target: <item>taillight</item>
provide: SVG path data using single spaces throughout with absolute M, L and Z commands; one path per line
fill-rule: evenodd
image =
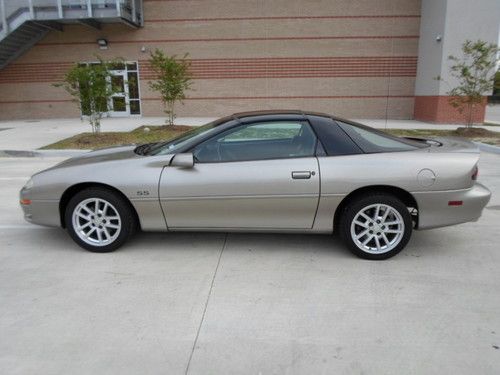
M 476 181 L 478 176 L 479 170 L 477 165 L 476 165 L 473 170 L 473 172 L 471 176 L 471 179 L 475 181 L 475 179 Z

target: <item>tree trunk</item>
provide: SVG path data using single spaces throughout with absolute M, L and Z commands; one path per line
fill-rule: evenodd
M 167 120 L 167 124 L 171 126 L 175 125 L 174 124 L 175 116 L 174 107 L 175 101 L 169 101 L 166 103 L 167 107 L 167 111 L 166 111 L 168 116 Z
M 100 124 L 100 119 L 97 115 L 95 121 L 95 131 L 96 135 L 100 134 L 101 129 Z
M 471 128 L 473 124 L 473 115 L 474 105 L 473 103 L 469 103 L 468 106 L 468 113 L 467 128 Z

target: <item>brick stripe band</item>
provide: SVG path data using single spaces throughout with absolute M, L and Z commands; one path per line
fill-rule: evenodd
M 26 100 L 6 101 L 0 101 L 0 104 L 34 104 L 53 103 L 62 103 L 73 102 L 73 100 L 69 99 L 63 99 L 57 100 L 53 99 L 50 99 L 46 100 Z
M 378 36 L 371 35 L 367 36 L 315 36 L 293 37 L 260 37 L 238 38 L 195 38 L 161 39 L 148 39 L 126 40 L 109 40 L 109 44 L 127 44 L 150 43 L 171 43 L 204 42 L 222 42 L 259 41 L 312 40 L 359 40 L 398 39 L 418 39 L 419 35 L 380 35 Z M 36 47 L 61 46 L 88 45 L 95 45 L 95 40 L 90 41 L 64 42 L 55 42 L 39 43 L 34 46 Z
M 353 63 L 361 60 L 366 61 L 387 61 L 387 62 L 404 60 L 411 61 L 416 61 L 417 56 L 337 56 L 335 57 L 281 57 L 239 58 L 207 58 L 191 59 L 191 64 L 197 64 L 210 63 L 208 64 L 223 63 L 227 64 L 234 63 L 244 63 L 267 62 L 271 61 L 279 63 L 300 62 L 308 62 L 312 61 L 317 62 L 329 62 L 333 61 Z M 45 62 L 41 64 L 51 65 L 52 66 L 65 65 L 69 66 L 73 64 L 73 61 L 67 61 L 65 62 Z M 35 67 L 42 63 L 35 63 L 16 63 L 15 66 L 23 66 L 27 67 L 31 66 Z M 138 62 L 144 63 L 149 60 L 143 59 Z
M 398 98 L 414 98 L 414 96 L 400 95 L 391 95 L 387 96 L 383 95 L 375 95 L 371 96 L 248 96 L 226 97 L 194 97 L 186 98 L 186 100 L 253 100 L 284 99 L 375 99 Z M 158 98 L 142 98 L 142 100 L 149 101 L 158 101 L 162 99 Z
M 348 15 L 316 16 L 313 15 L 309 16 L 273 16 L 227 17 L 196 18 L 174 18 L 152 19 L 146 19 L 144 23 L 159 23 L 182 22 L 206 22 L 229 21 L 271 20 L 324 20 L 347 19 L 397 19 L 420 18 L 420 15 Z
M 333 100 L 346 99 L 362 100 L 369 99 L 413 99 L 415 96 L 407 95 L 391 95 L 387 96 L 377 95 L 371 96 L 250 96 L 216 97 L 189 97 L 184 100 L 267 100 L 271 99 L 280 100 L 297 99 L 304 100 L 329 99 Z M 33 104 L 56 103 L 61 103 L 74 102 L 68 99 L 69 100 L 30 100 L 8 101 L 0 101 L 0 105 L 5 104 Z M 150 97 L 151 98 L 142 98 L 141 101 L 159 101 L 162 99 Z
M 300 58 L 260 58 L 238 59 L 191 59 L 191 72 L 194 79 L 231 79 L 246 78 L 250 79 L 263 78 L 287 78 L 370 77 L 412 77 L 416 76 L 417 57 L 411 56 L 397 56 L 393 57 L 322 57 Z M 45 63 L 12 64 L 0 72 L 0 83 L 51 83 L 60 81 L 65 73 L 73 64 L 69 62 L 62 63 L 49 62 Z M 155 79 L 155 75 L 148 60 L 139 60 L 140 78 L 144 80 Z

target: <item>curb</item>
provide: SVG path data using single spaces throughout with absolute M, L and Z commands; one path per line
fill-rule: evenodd
M 497 154 L 500 154 L 500 147 L 482 143 L 480 142 L 472 142 L 474 143 L 478 146 L 481 151 L 486 152 Z
M 88 152 L 92 150 L 81 150 L 69 149 L 67 150 L 0 150 L 0 158 L 5 157 L 71 157 L 80 155 Z

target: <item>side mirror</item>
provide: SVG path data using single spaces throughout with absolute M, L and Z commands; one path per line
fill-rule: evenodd
M 174 155 L 174 156 L 170 164 L 170 166 L 178 167 L 183 168 L 192 168 L 194 165 L 194 157 L 192 153 L 181 153 Z

